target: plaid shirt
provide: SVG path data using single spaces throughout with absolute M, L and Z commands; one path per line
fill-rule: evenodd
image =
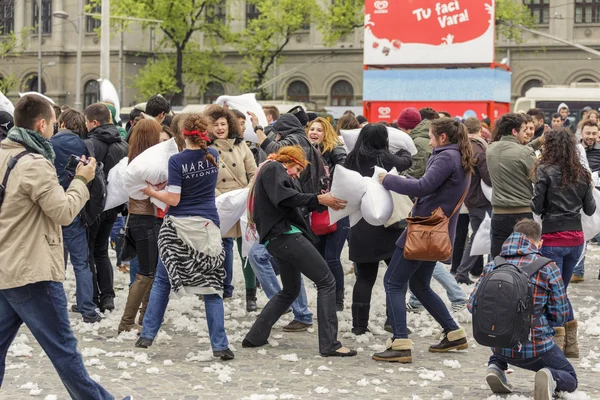
M 560 325 L 564 323 L 569 314 L 567 296 L 560 270 L 554 262 L 542 268 L 530 278 L 533 290 L 534 304 L 534 315 L 532 315 L 532 324 L 531 341 L 524 343 L 521 347 L 507 348 L 492 348 L 493 351 L 506 357 L 520 359 L 534 358 L 549 350 L 555 345 L 553 340 L 554 332 L 553 328 L 549 326 L 548 319 Z M 501 255 L 508 262 L 517 266 L 527 265 L 542 256 L 539 250 L 525 235 L 518 233 L 512 233 L 503 245 Z M 495 268 L 495 263 L 491 262 L 484 268 L 483 273 L 472 293 L 467 306 L 468 310 L 472 312 L 475 295 L 483 278 Z

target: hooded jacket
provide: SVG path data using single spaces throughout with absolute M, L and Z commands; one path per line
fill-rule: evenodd
M 567 118 L 563 119 L 563 127 L 567 128 L 571 128 L 571 122 L 568 118 L 568 115 Z M 560 113 L 560 110 L 563 108 L 567 108 L 568 111 L 570 109 L 566 103 L 562 103 L 558 106 L 557 113 Z M 562 119 L 562 116 L 561 117 Z
M 406 171 L 406 175 L 410 176 L 416 179 L 420 179 L 424 175 L 428 160 L 432 153 L 432 151 L 429 145 L 429 131 L 431 122 L 428 120 L 424 120 L 411 131 L 410 135 L 417 149 L 417 154 L 413 156 L 412 160 L 413 160 L 412 166 Z
M 123 158 L 127 156 L 129 147 L 127 143 L 123 140 L 118 131 L 116 126 L 112 124 L 106 124 L 97 127 L 88 133 L 88 138 L 84 141 L 88 147 L 91 156 L 95 157 L 97 161 L 102 162 L 104 166 L 103 170 L 106 178 L 111 169 Z

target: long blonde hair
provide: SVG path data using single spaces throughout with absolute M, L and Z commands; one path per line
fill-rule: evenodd
M 310 122 L 308 126 L 307 134 L 308 136 L 308 132 L 314 123 L 320 123 L 323 129 L 324 134 L 322 144 L 321 142 L 322 149 L 322 153 L 326 153 L 332 151 L 336 147 L 342 145 L 338 135 L 333 127 L 326 119 L 321 117 L 317 117 L 316 119 Z

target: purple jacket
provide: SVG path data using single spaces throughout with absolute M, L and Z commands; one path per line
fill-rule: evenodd
M 412 211 L 412 216 L 429 216 L 436 208 L 441 207 L 447 216 L 451 214 L 467 187 L 468 181 L 468 176 L 462 167 L 462 159 L 458 144 L 450 144 L 433 150 L 432 154 L 427 163 L 425 174 L 420 179 L 404 178 L 399 176 L 387 175 L 383 182 L 384 188 L 402 194 L 418 198 L 417 202 Z M 450 220 L 449 231 L 451 241 L 454 242 L 459 211 Z M 406 230 L 396 242 L 397 247 L 404 248 L 406 236 Z

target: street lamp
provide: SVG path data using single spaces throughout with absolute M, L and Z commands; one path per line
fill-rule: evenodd
M 78 0 L 78 5 L 77 26 L 73 21 L 69 19 L 69 13 L 62 11 L 55 11 L 52 15 L 56 18 L 65 20 L 69 22 L 73 25 L 78 36 L 77 57 L 76 72 L 75 107 L 78 111 L 82 111 L 81 92 L 81 72 L 83 40 L 83 0 Z

